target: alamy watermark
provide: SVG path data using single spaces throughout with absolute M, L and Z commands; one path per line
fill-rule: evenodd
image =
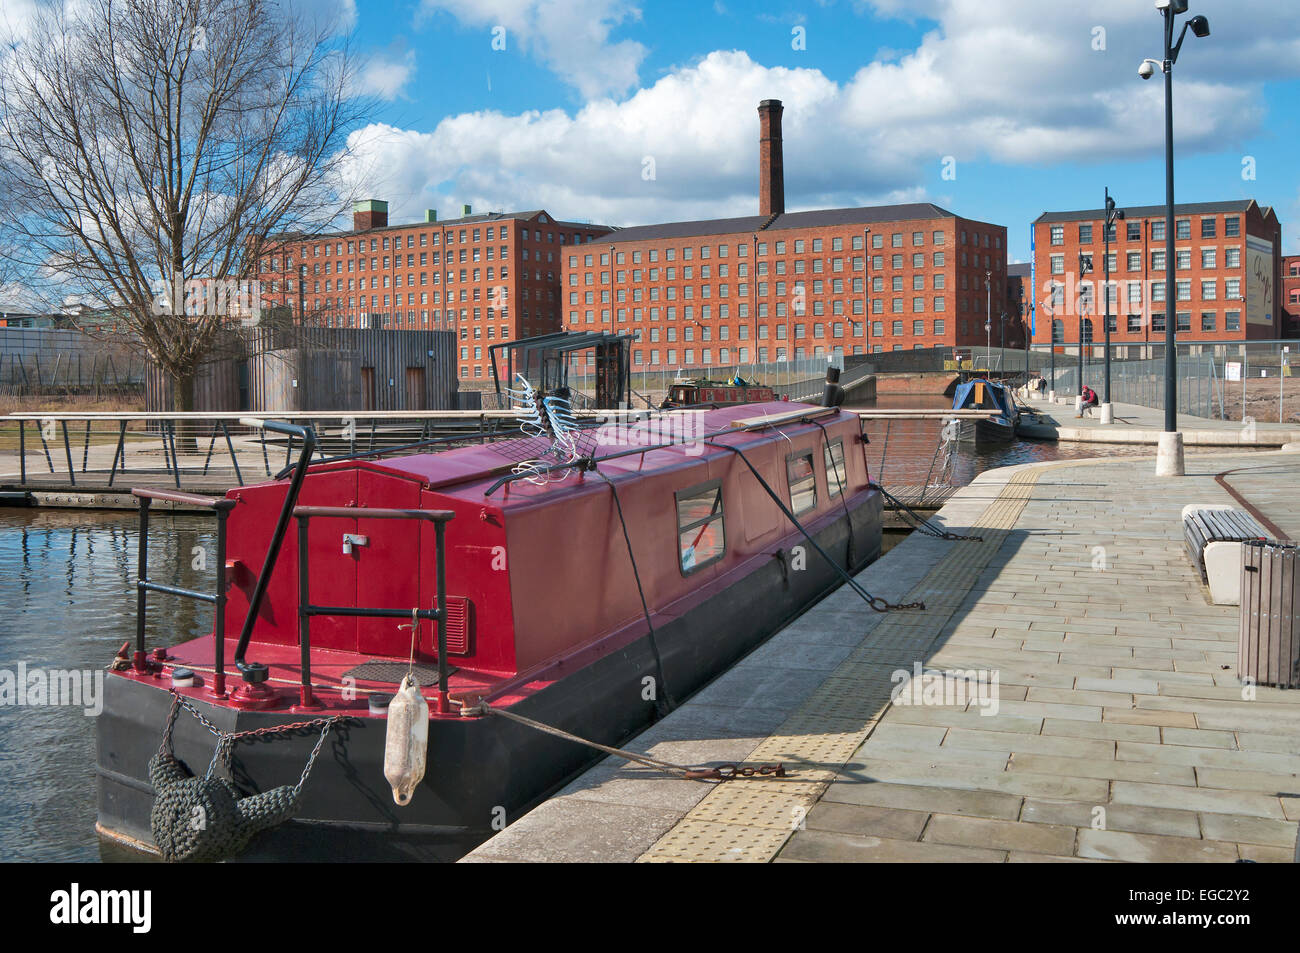
M 681 410 L 645 419 L 630 417 L 603 425 L 596 432 L 598 445 L 605 447 L 638 448 L 670 444 L 681 446 L 688 455 L 699 455 L 703 453 L 703 440 L 705 436 L 703 412 L 692 410 Z
M 920 661 L 916 661 L 911 672 L 905 669 L 897 669 L 891 673 L 891 701 L 897 705 L 948 707 L 965 707 L 971 703 L 979 708 L 981 716 L 994 716 L 998 714 L 1000 675 L 998 670 L 945 670 L 925 669 Z
M 213 317 L 233 318 L 250 327 L 260 320 L 263 294 L 262 283 L 258 280 L 199 278 L 186 279 L 175 274 L 171 280 L 160 278 L 151 282 L 152 306 L 153 313 L 160 316 Z
M 82 708 L 87 717 L 97 717 L 103 710 L 104 670 L 66 670 L 29 668 L 25 662 L 18 662 L 16 669 L 0 669 L 0 707 L 52 707 L 65 706 Z

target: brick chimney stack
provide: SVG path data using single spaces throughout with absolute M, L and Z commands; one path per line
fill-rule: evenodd
M 388 204 L 384 201 L 372 199 L 359 201 L 354 204 L 354 231 L 365 231 L 375 228 L 387 227 L 388 223 Z
M 780 100 L 769 99 L 761 102 L 758 107 L 760 120 L 759 195 L 759 215 L 766 216 L 785 213 L 781 118 L 784 109 Z

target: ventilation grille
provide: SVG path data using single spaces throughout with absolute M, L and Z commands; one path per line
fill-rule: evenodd
M 472 627 L 472 604 L 466 596 L 448 596 L 446 600 L 447 618 L 446 630 L 447 650 L 449 655 L 466 655 L 470 653 Z M 436 625 L 431 630 L 431 651 L 436 651 Z

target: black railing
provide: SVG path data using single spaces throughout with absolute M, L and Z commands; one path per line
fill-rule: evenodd
M 313 429 L 270 420 L 241 417 L 240 424 L 296 437 L 302 440 L 302 449 L 281 509 L 265 558 L 249 601 L 249 605 L 236 648 L 234 663 L 250 687 L 255 687 L 269 678 L 269 670 L 261 663 L 245 661 L 245 656 L 254 624 L 258 615 L 273 571 L 316 444 L 316 436 Z
M 451 511 L 344 507 L 302 506 L 294 508 L 293 515 L 298 521 L 299 634 L 301 654 L 301 687 L 300 708 L 318 707 L 313 697 L 310 675 L 310 618 L 316 616 L 366 617 L 377 618 L 417 618 L 437 621 L 438 713 L 449 713 L 446 632 L 445 526 L 456 515 Z M 435 534 L 435 574 L 438 609 L 414 609 L 348 606 L 319 606 L 311 603 L 309 589 L 310 582 L 308 533 L 310 519 L 315 517 L 354 519 L 422 519 L 433 523 Z
M 227 582 L 225 566 L 227 516 L 236 503 L 233 499 L 207 497 L 173 491 L 138 489 L 131 492 L 139 501 L 139 524 L 136 640 L 132 666 L 138 672 L 146 673 L 150 671 L 145 642 L 148 592 L 155 592 L 206 602 L 214 605 L 214 675 L 211 691 L 215 697 L 225 698 L 224 634 Z M 150 509 L 153 500 L 163 501 L 211 509 L 217 517 L 217 573 L 215 594 L 152 582 L 148 577 L 148 536 Z

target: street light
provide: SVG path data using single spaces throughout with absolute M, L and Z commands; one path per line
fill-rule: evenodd
M 986 320 L 985 324 L 986 332 L 986 364 L 985 373 L 988 374 L 991 366 L 991 271 L 986 271 Z
M 1165 409 L 1165 425 L 1159 441 L 1156 468 L 1156 476 L 1177 476 L 1185 473 L 1182 436 L 1177 430 L 1176 384 L 1177 363 L 1175 330 L 1177 301 L 1175 280 L 1172 73 L 1188 28 L 1199 38 L 1207 37 L 1210 32 L 1208 19 L 1201 15 L 1191 17 L 1184 25 L 1175 43 L 1174 32 L 1177 16 L 1188 11 L 1188 0 L 1156 0 L 1156 7 L 1163 16 L 1163 61 L 1158 63 L 1148 58 L 1139 66 L 1139 75 L 1145 80 L 1151 78 L 1157 64 L 1164 74 L 1166 171 L 1166 250 Z M 1175 309 L 1170 312 L 1170 301 Z
M 1117 207 L 1106 186 L 1104 194 L 1104 283 L 1103 292 L 1105 296 L 1104 337 L 1104 393 L 1100 416 L 1102 425 L 1113 423 L 1113 406 L 1111 400 L 1111 362 L 1110 295 L 1111 285 L 1109 259 L 1110 232 L 1117 222 L 1125 218 L 1125 211 Z
M 1078 376 L 1078 395 L 1081 403 L 1083 394 L 1086 357 L 1084 347 L 1084 333 L 1087 299 L 1081 282 L 1076 300 L 1078 315 L 1078 335 L 1079 353 Z M 1085 252 L 1079 251 L 1078 256 L 1080 278 L 1094 271 L 1091 255 L 1085 256 Z

